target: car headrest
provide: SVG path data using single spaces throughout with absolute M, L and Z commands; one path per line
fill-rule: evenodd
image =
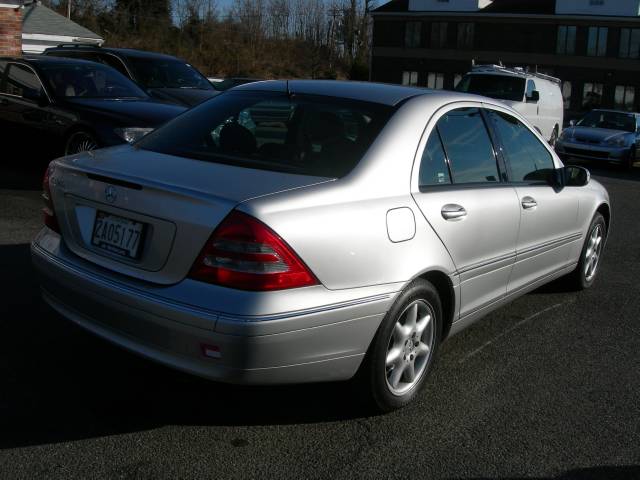
M 227 153 L 234 153 L 251 154 L 256 152 L 257 147 L 256 140 L 251 131 L 235 122 L 232 122 L 225 125 L 220 132 L 220 146 L 221 150 Z

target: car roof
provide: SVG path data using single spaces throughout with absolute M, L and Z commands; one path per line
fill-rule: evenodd
M 177 57 L 161 53 L 127 48 L 105 47 L 87 45 L 83 45 L 79 45 L 59 46 L 48 48 L 47 51 L 67 51 L 71 52 L 75 51 L 80 52 L 104 52 L 111 53 L 127 57 L 138 57 L 151 58 L 176 60 Z
M 69 64 L 85 64 L 102 65 L 95 62 L 86 60 L 66 57 L 62 57 L 38 55 L 27 55 L 25 56 L 0 57 L 0 60 L 22 62 L 35 65 L 58 64 L 58 65 Z
M 370 82 L 327 80 L 268 80 L 244 84 L 234 87 L 232 91 L 270 91 L 296 94 L 319 95 L 336 97 L 394 106 L 416 96 L 429 95 L 451 97 L 453 101 L 473 100 L 477 101 L 480 97 L 463 93 L 422 88 Z
M 620 110 L 610 109 L 594 109 L 591 111 L 606 112 L 612 113 L 631 114 L 636 116 L 640 115 L 640 113 L 636 112 L 632 112 Z

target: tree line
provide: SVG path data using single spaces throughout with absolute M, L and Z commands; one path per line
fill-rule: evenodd
M 370 12 L 375 2 L 371 0 L 236 0 L 230 6 L 222 7 L 214 0 L 71 0 L 71 19 L 104 37 L 106 46 L 134 48 L 168 53 L 185 59 L 206 74 L 212 76 L 234 76 L 260 78 L 334 78 L 367 79 L 370 42 Z M 69 0 L 49 0 L 46 4 L 66 16 Z

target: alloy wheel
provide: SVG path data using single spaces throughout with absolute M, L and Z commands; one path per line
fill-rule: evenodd
M 98 148 L 98 146 L 93 138 L 88 134 L 80 132 L 73 135 L 69 140 L 64 154 L 68 155 L 94 150 Z
M 418 383 L 425 372 L 434 346 L 435 318 L 432 307 L 425 300 L 415 300 L 406 307 L 398 317 L 389 338 L 386 357 L 386 382 L 391 393 L 398 396 L 404 395 Z
M 590 234 L 585 254 L 584 269 L 584 273 L 586 281 L 589 282 L 595 277 L 602 249 L 604 237 L 603 229 L 601 224 L 596 224 Z

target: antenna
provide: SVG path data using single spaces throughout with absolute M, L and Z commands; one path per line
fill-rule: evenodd
M 287 78 L 286 83 L 286 93 L 289 98 L 291 98 L 293 95 L 289 88 L 289 81 Z

